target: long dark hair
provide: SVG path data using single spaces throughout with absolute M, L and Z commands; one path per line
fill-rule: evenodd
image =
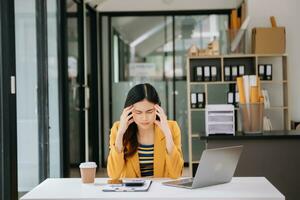
M 156 104 L 161 105 L 161 103 L 157 92 L 154 87 L 150 84 L 148 83 L 143 83 L 145 84 L 140 84 L 136 85 L 128 92 L 124 107 L 125 108 L 132 105 L 145 99 L 152 103 Z M 134 122 L 129 125 L 123 137 L 124 155 L 125 160 L 129 157 L 133 156 L 136 152 L 138 148 L 139 142 L 138 144 L 137 130 L 138 132 L 137 124 Z M 129 149 L 127 146 L 129 143 Z

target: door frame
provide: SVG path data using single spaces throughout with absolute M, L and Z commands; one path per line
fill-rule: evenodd
M 98 75 L 99 58 L 98 53 L 98 39 L 97 35 L 98 27 L 98 14 L 89 6 L 82 1 L 73 0 L 73 2 L 77 4 L 77 12 L 67 13 L 66 0 L 61 1 L 57 0 L 59 8 L 58 7 L 59 19 L 59 25 L 58 29 L 59 33 L 59 54 L 59 92 L 60 118 L 60 128 L 62 144 L 61 149 L 62 160 L 61 161 L 62 165 L 61 169 L 63 177 L 70 177 L 70 144 L 69 137 L 70 131 L 69 98 L 68 93 L 69 89 L 68 80 L 68 47 L 67 22 L 68 18 L 77 18 L 78 48 L 78 75 L 77 79 L 79 86 L 78 90 L 79 96 L 79 101 L 80 115 L 79 119 L 80 125 L 80 162 L 84 162 L 88 157 L 88 160 L 94 161 L 98 164 L 100 163 L 99 158 L 99 127 L 98 100 L 99 96 Z M 85 20 L 87 16 L 84 16 L 84 10 L 89 12 L 90 21 L 91 27 L 89 36 L 91 41 L 86 40 L 86 24 Z M 85 68 L 87 64 L 87 56 L 90 56 L 91 64 L 91 76 L 86 78 L 85 75 L 86 71 Z M 85 55 L 87 46 L 86 43 L 90 43 L 90 55 Z M 86 129 L 85 120 L 88 119 L 88 136 L 85 135 Z M 88 104 L 85 98 L 88 92 L 90 97 Z M 89 141 L 89 146 L 87 149 L 85 141 Z M 88 109 L 88 114 L 87 116 L 84 109 Z M 89 155 L 85 154 L 89 148 Z M 74 166 L 80 163 L 74 163 Z M 86 87 L 90 87 L 87 91 Z
M 68 93 L 67 95 L 68 87 L 68 67 L 67 57 L 68 53 L 67 48 L 67 28 L 66 23 L 67 25 L 66 0 L 56 0 L 57 4 L 57 19 L 58 53 L 58 84 L 59 92 L 58 90 L 59 102 L 59 113 L 60 147 L 60 160 L 61 166 L 60 171 L 62 177 L 69 177 L 69 167 L 68 169 L 70 159 L 68 151 L 63 150 L 65 149 L 69 149 L 68 135 L 69 129 L 69 124 Z
M 99 39 L 98 34 L 99 36 L 98 21 L 98 13 L 92 8 L 88 4 L 87 8 L 90 21 L 90 33 L 89 35 L 90 41 L 86 41 L 90 43 L 90 71 L 91 69 L 90 75 L 88 78 L 88 82 L 90 94 L 89 103 L 89 114 L 88 118 L 89 118 L 88 124 L 89 132 L 88 130 L 89 136 L 89 146 L 91 151 L 89 153 L 89 160 L 94 161 L 100 166 L 100 148 L 99 143 L 100 145 L 99 132 L 100 123 L 99 116 L 99 106 L 98 101 L 99 95 L 99 81 L 98 77 L 99 69 L 98 70 L 99 62 Z
M 50 174 L 49 161 L 49 112 L 48 76 L 48 49 L 47 26 L 47 0 L 35 0 L 36 12 L 36 22 L 37 56 L 37 95 L 38 99 L 37 103 L 38 119 L 38 140 L 40 145 L 38 149 L 39 159 L 39 181 L 41 182 L 48 178 Z
M 8 0 L 0 1 L 0 73 L 0 145 L 1 149 L 0 154 L 0 199 L 8 199 L 15 200 L 18 198 L 17 177 L 17 126 L 16 103 L 15 87 L 16 85 L 15 79 L 16 75 L 15 46 L 15 20 L 14 1 Z

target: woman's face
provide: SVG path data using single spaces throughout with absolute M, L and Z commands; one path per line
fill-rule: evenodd
M 148 101 L 149 100 L 143 99 L 145 100 L 133 104 L 134 108 L 133 112 L 132 110 L 134 122 L 138 125 L 139 128 L 144 129 L 148 129 L 152 127 L 154 122 L 156 119 L 156 114 L 154 104 L 155 106 L 155 104 Z

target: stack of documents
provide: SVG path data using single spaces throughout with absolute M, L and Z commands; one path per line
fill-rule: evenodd
M 145 182 L 143 186 L 134 186 L 136 187 L 129 186 L 125 186 L 125 184 L 109 184 L 102 186 L 102 191 L 105 192 L 145 192 L 149 189 L 152 182 L 151 180 L 145 180 Z

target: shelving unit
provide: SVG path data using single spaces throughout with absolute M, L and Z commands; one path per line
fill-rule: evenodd
M 205 104 L 218 104 L 227 103 L 227 91 L 235 87 L 236 83 L 235 81 L 224 81 L 224 66 L 229 65 L 245 65 L 245 75 L 258 75 L 258 64 L 272 64 L 272 71 L 273 75 L 272 80 L 261 80 L 261 87 L 268 90 L 271 105 L 270 108 L 265 109 L 265 115 L 270 118 L 274 130 L 290 130 L 290 120 L 288 100 L 288 75 L 287 71 L 288 67 L 286 54 L 244 54 L 242 55 L 231 55 L 207 56 L 189 57 L 187 60 L 187 83 L 188 111 L 189 159 L 190 173 L 191 177 L 196 170 L 192 170 L 194 165 L 195 169 L 205 145 L 199 139 L 201 135 L 205 135 L 205 108 L 191 108 L 190 102 L 191 102 L 190 96 L 191 92 L 205 92 Z M 195 66 L 208 66 L 215 65 L 218 71 L 217 81 L 207 82 L 195 82 L 193 75 Z M 236 131 L 241 131 L 240 118 L 239 120 L 238 108 L 235 108 L 236 118 Z M 193 143 L 198 143 L 194 145 Z

